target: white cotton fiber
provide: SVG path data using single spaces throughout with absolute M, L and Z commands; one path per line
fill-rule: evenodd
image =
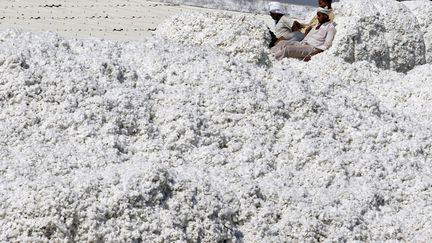
M 364 60 L 375 63 L 378 67 L 388 69 L 405 72 L 410 70 L 417 65 L 426 63 L 426 56 L 425 41 L 424 32 L 413 13 L 403 4 L 396 1 L 391 1 L 381 0 L 377 1 L 367 0 L 363 1 L 343 0 L 335 4 L 336 17 L 335 21 L 338 32 L 330 52 L 340 57 L 349 62 Z
M 262 64 L 268 64 L 269 49 L 267 48 L 271 38 L 268 30 L 264 23 L 252 17 L 244 15 L 235 15 L 227 13 L 204 13 L 192 12 L 175 16 L 167 20 L 158 27 L 156 35 L 183 44 L 198 45 L 210 47 L 218 49 L 228 56 L 237 57 L 250 62 Z
M 157 37 L 135 42 L 117 42 L 96 39 L 82 40 L 66 39 L 51 33 L 38 34 L 7 30 L 0 33 L 0 242 L 241 242 L 392 241 L 427 242 L 432 239 L 431 224 L 432 166 L 431 89 L 431 64 L 418 65 L 405 73 L 391 70 L 404 60 L 404 48 L 394 43 L 389 47 L 386 36 L 357 28 L 365 46 L 359 48 L 360 39 L 355 39 L 356 46 L 343 46 L 353 59 L 336 52 L 340 57 L 323 53 L 315 56 L 308 63 L 292 59 L 276 61 L 266 51 L 267 28 L 253 18 L 219 14 L 202 15 L 191 13 L 176 17 L 160 26 Z M 382 60 L 365 54 L 361 48 L 369 48 L 369 42 L 402 51 Z M 384 22 L 373 26 L 374 15 L 358 18 L 369 26 L 385 27 Z M 416 63 L 416 58 L 407 57 L 407 66 Z M 384 54 L 378 48 L 373 50 L 376 55 Z
M 427 63 L 432 63 L 432 20 L 431 16 L 432 8 L 432 2 L 426 0 L 424 1 L 404 1 L 403 4 L 405 4 L 415 16 L 417 20 L 420 25 L 420 30 L 423 34 L 426 50 L 426 59 Z

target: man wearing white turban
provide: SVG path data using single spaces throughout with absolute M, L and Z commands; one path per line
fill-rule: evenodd
M 280 2 L 269 2 L 269 9 L 270 15 L 275 22 L 274 34 L 275 38 L 274 42 L 280 39 L 296 41 L 300 41 L 304 38 L 304 34 L 297 30 L 293 20 L 287 17 L 284 8 Z M 302 26 L 298 26 L 298 28 Z
M 335 17 L 334 10 L 333 12 L 332 5 L 332 0 L 318 0 L 318 6 L 322 8 L 326 8 L 330 10 L 329 15 L 328 13 L 330 21 L 334 21 Z M 316 15 L 308 22 L 310 23 L 304 24 L 302 25 L 301 32 L 307 34 L 311 29 L 319 24 L 319 22 Z
M 317 17 L 319 24 L 315 27 L 310 30 L 310 31 L 301 42 L 285 41 L 281 41 L 271 48 L 272 52 L 278 60 L 285 58 L 283 57 L 296 58 L 302 59 L 305 61 L 309 61 L 313 55 L 317 54 L 326 50 L 330 48 L 336 33 L 336 29 L 332 21 L 330 21 L 329 15 L 331 10 L 324 8 L 317 8 Z

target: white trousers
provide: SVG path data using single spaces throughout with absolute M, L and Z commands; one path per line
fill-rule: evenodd
M 291 58 L 295 58 L 302 59 L 316 50 L 314 47 L 300 42 L 288 41 L 281 41 L 275 46 L 271 48 L 271 52 L 273 53 L 277 60 L 280 60 L 286 57 Z

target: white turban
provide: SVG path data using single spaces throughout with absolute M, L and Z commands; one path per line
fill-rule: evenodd
M 319 12 L 327 15 L 328 16 L 329 16 L 332 10 L 331 9 L 319 7 L 317 10 L 317 12 Z
M 271 13 L 281 14 L 285 14 L 284 8 L 283 8 L 281 3 L 279 2 L 270 2 L 269 4 L 269 8 Z

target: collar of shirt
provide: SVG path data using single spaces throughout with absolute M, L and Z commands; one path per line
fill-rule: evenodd
M 332 22 L 330 21 L 328 21 L 322 24 L 318 23 L 318 25 L 314 28 L 318 30 L 321 26 L 326 26 Z

